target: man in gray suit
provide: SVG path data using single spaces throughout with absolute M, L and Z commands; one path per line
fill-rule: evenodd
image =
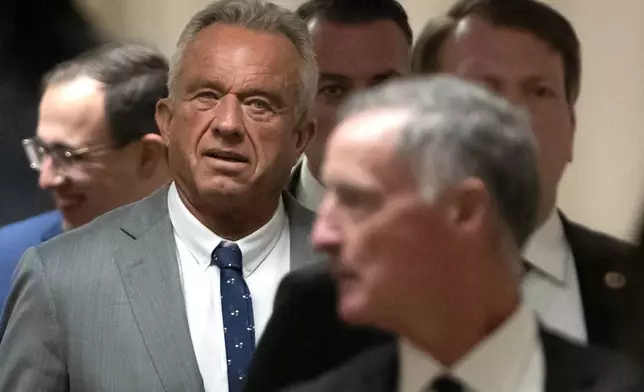
M 181 35 L 169 72 L 169 97 L 158 102 L 156 118 L 165 142 L 174 182 L 148 198 L 99 217 L 94 222 L 27 251 L 18 268 L 0 327 L 0 391 L 241 391 L 245 380 L 245 369 L 272 310 L 273 297 L 280 279 L 291 269 L 315 262 L 315 256 L 307 241 L 313 216 L 283 191 L 292 168 L 315 131 L 309 113 L 316 89 L 317 69 L 306 25 L 290 11 L 260 0 L 247 1 L 223 0 L 212 3 L 193 17 Z

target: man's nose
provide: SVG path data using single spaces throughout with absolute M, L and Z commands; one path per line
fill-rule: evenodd
M 332 202 L 329 197 L 325 197 L 320 206 L 313 228 L 311 235 L 311 239 L 314 249 L 319 252 L 329 251 L 331 249 L 336 248 L 340 241 L 339 230 L 337 223 L 334 222 L 334 216 L 331 204 Z
M 216 109 L 216 115 L 212 125 L 213 131 L 223 136 L 243 135 L 243 109 L 241 104 L 236 96 L 232 94 L 228 94 L 220 99 L 220 101 Z
M 60 186 L 64 181 L 64 177 L 61 172 L 59 167 L 55 164 L 53 159 L 49 156 L 45 156 L 42 161 L 40 165 L 40 172 L 39 177 L 38 184 L 41 189 L 51 189 Z

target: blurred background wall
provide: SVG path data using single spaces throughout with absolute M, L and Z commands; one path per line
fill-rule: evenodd
M 557 8 L 572 21 L 580 37 L 583 51 L 583 77 L 581 98 L 577 107 L 578 121 L 574 162 L 567 171 L 559 196 L 561 208 L 574 220 L 625 239 L 633 237 L 644 199 L 644 25 L 641 20 L 644 15 L 644 0 L 601 1 L 597 0 L 550 0 L 545 2 Z M 78 0 L 82 7 L 104 32 L 114 37 L 152 44 L 169 55 L 182 28 L 195 11 L 210 1 L 202 0 Z M 412 27 L 418 33 L 427 19 L 444 11 L 451 4 L 452 0 L 400 0 L 410 15 Z M 292 9 L 299 4 L 298 0 L 276 0 L 283 5 Z

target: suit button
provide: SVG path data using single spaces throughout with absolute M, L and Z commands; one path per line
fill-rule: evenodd
M 626 280 L 625 276 L 621 273 L 616 271 L 610 271 L 605 274 L 604 279 L 605 283 L 608 288 L 616 290 L 624 288 L 626 284 Z

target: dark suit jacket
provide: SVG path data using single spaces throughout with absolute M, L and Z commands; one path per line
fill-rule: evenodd
M 644 376 L 643 371 L 629 361 L 613 354 L 599 349 L 578 346 L 543 330 L 541 336 L 544 352 L 546 367 L 545 392 L 639 392 L 644 390 Z M 397 386 L 398 354 L 395 342 L 388 342 L 363 352 L 346 364 L 310 382 L 288 389 L 289 392 L 395 392 Z
M 565 234 L 575 259 L 589 342 L 594 345 L 613 349 L 635 358 L 644 364 L 644 263 L 634 258 L 635 246 L 601 233 L 597 232 L 572 222 L 562 215 Z
M 335 286 L 324 265 L 292 273 L 284 279 L 278 291 L 272 317 L 265 330 L 255 354 L 247 383 L 247 392 L 264 392 L 279 391 L 285 386 L 313 378 L 348 360 L 366 348 L 393 339 L 392 337 L 368 328 L 353 328 L 339 320 L 335 307 L 336 297 Z M 576 261 L 590 344 L 616 349 L 640 359 L 644 364 L 644 311 L 641 305 L 644 295 L 644 280 L 641 266 L 629 256 L 632 246 L 602 234 L 591 231 L 564 219 L 564 227 Z M 610 272 L 616 272 L 625 276 L 626 284 L 620 288 L 618 282 L 607 283 L 606 275 Z
M 0 228 L 0 314 L 11 286 L 11 278 L 18 262 L 26 250 L 30 247 L 36 246 L 47 241 L 62 232 L 62 218 L 59 212 L 57 210 L 44 213 Z

